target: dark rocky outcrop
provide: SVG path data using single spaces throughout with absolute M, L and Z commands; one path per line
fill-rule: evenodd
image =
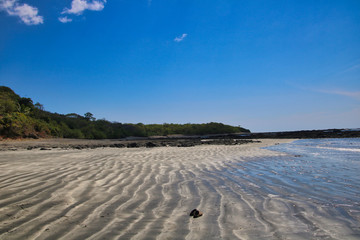
M 231 138 L 235 138 L 239 139 L 243 138 L 249 139 L 249 138 L 253 139 L 270 138 L 280 139 L 282 138 L 287 139 L 285 138 L 292 139 L 306 139 L 329 138 L 353 138 L 360 137 L 360 129 L 328 129 L 324 130 L 309 130 L 295 131 L 273 132 L 252 133 L 240 134 L 229 134 L 228 136 Z
M 112 148 L 135 148 L 144 147 L 148 148 L 159 147 L 191 147 L 201 145 L 237 145 L 258 142 L 262 139 L 269 138 L 280 139 L 284 138 L 293 139 L 316 138 L 343 138 L 360 137 L 360 129 L 331 129 L 329 130 L 315 130 L 299 131 L 279 132 L 235 134 L 224 134 L 200 136 L 184 136 L 154 137 L 134 139 L 123 139 L 113 140 L 109 139 L 101 140 L 69 139 L 58 138 L 17 141 L 0 141 L 0 151 L 8 150 L 25 149 L 29 150 L 42 148 L 47 150 L 52 148 L 67 149 L 88 149 L 103 148 L 107 147 Z

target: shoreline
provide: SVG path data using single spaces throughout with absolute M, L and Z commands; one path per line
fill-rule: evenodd
M 80 139 L 58 138 L 26 139 L 0 139 L 0 151 L 4 151 L 8 150 L 13 151 L 24 149 L 30 150 L 35 149 L 49 150 L 54 149 L 89 149 L 109 147 L 112 148 L 139 148 L 144 147 L 148 148 L 159 147 L 191 147 L 201 145 L 238 145 L 256 142 L 266 139 L 310 139 L 333 138 L 360 138 L 360 128 L 354 129 L 336 129 L 314 130 L 289 131 L 277 132 L 240 133 L 224 134 L 202 135 L 187 136 L 183 135 L 156 136 L 148 137 L 130 137 L 122 139 L 102 139 L 98 140 L 94 139 Z

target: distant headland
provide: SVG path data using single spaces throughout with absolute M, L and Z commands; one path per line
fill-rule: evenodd
M 38 103 L 34 104 L 31 98 L 21 97 L 10 88 L 5 86 L 0 86 L 0 138 L 11 138 L 15 139 L 24 138 L 49 138 L 53 137 L 60 138 L 91 139 L 118 139 L 130 137 L 149 137 L 153 136 L 184 135 L 203 135 L 216 134 L 245 133 L 250 133 L 249 130 L 241 127 L 232 126 L 214 122 L 199 124 L 170 124 L 166 123 L 162 124 L 145 124 L 139 123 L 135 124 L 127 123 L 111 122 L 104 119 L 95 119 L 92 113 L 88 112 L 82 116 L 76 113 L 64 114 L 52 113 L 45 110 L 42 104 Z

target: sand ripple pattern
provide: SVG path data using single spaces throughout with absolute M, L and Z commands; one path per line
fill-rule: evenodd
M 268 194 L 243 175 L 233 174 L 239 167 L 238 163 L 249 157 L 257 157 L 276 156 L 276 153 L 256 148 L 256 143 L 249 146 L 203 146 L 187 148 L 121 149 L 69 150 L 1 152 L 0 160 L 0 239 L 160 239 L 359 239 L 359 226 L 345 218 L 332 218 L 333 210 L 321 208 L 302 199 L 284 198 L 278 195 Z M 188 217 L 189 212 L 195 207 L 205 212 L 203 217 L 195 219 Z

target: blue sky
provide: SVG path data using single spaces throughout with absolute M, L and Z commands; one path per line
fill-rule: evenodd
M 0 85 L 8 86 L 21 95 L 43 104 L 46 110 L 61 113 L 79 113 L 92 112 L 95 117 L 125 123 L 199 123 L 215 121 L 233 125 L 240 125 L 253 131 L 270 131 L 360 127 L 360 1 L 340 0 L 295 1 L 189 0 L 31 0 L 0 0 Z

